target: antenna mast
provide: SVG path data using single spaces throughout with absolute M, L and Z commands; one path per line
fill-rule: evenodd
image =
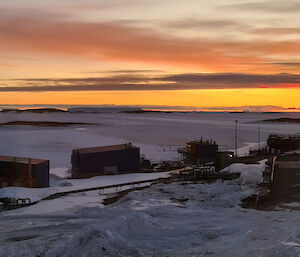
M 258 127 L 258 142 L 259 150 L 261 150 L 261 146 L 260 139 L 261 141 L 260 132 L 260 127 Z
M 237 144 L 238 132 L 237 128 L 238 120 L 235 120 L 235 157 L 237 157 Z

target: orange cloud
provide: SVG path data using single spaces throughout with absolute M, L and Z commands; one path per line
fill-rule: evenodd
M 33 53 L 44 53 L 48 54 L 78 56 L 95 60 L 154 63 L 179 67 L 191 67 L 205 69 L 216 72 L 224 72 L 247 71 L 251 65 L 251 70 L 261 73 L 278 70 L 278 65 L 261 67 L 252 65 L 265 63 L 270 61 L 268 56 L 276 54 L 290 55 L 300 51 L 300 46 L 299 42 L 252 41 L 248 42 L 210 39 L 205 38 L 187 39 L 157 33 L 149 29 L 124 26 L 118 23 L 92 23 L 67 20 L 59 16 L 44 15 L 41 13 L 37 16 L 32 13 L 23 14 L 11 12 L 7 14 L 7 10 L 0 9 L 0 51 L 9 51 L 13 52 L 20 51 L 29 51 Z

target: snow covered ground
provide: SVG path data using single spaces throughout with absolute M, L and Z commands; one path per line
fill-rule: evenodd
M 168 177 L 168 172 L 152 173 L 137 173 L 116 175 L 98 176 L 90 178 L 84 179 L 65 179 L 62 177 L 60 177 L 56 174 L 64 174 L 69 175 L 62 169 L 58 171 L 60 169 L 55 169 L 56 175 L 52 174 L 50 176 L 50 187 L 46 188 L 35 188 L 13 187 L 0 188 L 0 197 L 30 198 L 32 202 L 38 201 L 46 197 L 59 192 L 65 192 L 75 190 L 85 189 L 104 186 L 108 186 L 140 181 Z
M 229 171 L 241 170 L 242 174 L 241 178 L 236 180 L 206 184 L 181 183 L 158 184 L 144 190 L 132 192 L 118 202 L 108 206 L 87 204 L 96 200 L 96 196 L 68 196 L 69 201 L 81 201 L 86 197 L 86 204 L 81 207 L 62 212 L 45 212 L 45 208 L 52 210 L 51 201 L 34 212 L 26 212 L 29 207 L 14 211 L 0 213 L 0 256 L 45 256 L 49 257 L 116 256 L 242 256 L 300 256 L 300 238 L 299 211 L 280 209 L 273 211 L 259 211 L 251 209 L 244 209 L 239 206 L 241 199 L 254 193 L 257 189 L 256 185 L 264 168 L 264 161 L 259 164 L 252 165 L 236 164 L 229 167 Z M 98 202 L 103 197 L 99 195 Z
M 116 203 L 103 207 L 102 201 L 111 191 L 103 193 L 96 191 L 83 194 L 75 194 L 54 200 L 44 201 L 29 207 L 0 213 L 0 256 L 60 256 L 70 257 L 89 256 L 251 256 L 300 256 L 300 233 L 299 214 L 296 203 L 278 207 L 276 211 L 261 211 L 240 208 L 240 200 L 254 193 L 264 168 L 264 161 L 259 164 L 234 164 L 226 169 L 231 172 L 238 171 L 242 172 L 240 179 L 209 184 L 201 183 L 197 184 L 187 183 L 158 184 L 144 190 L 132 192 Z M 18 127 L 0 127 L 0 154 L 51 159 L 51 187 L 46 189 L 11 188 L 0 191 L 3 196 L 10 189 L 16 195 L 31 196 L 37 200 L 52 193 L 106 184 L 149 179 L 148 174 L 132 174 L 121 176 L 108 176 L 82 180 L 67 180 L 71 152 L 73 148 L 121 143 L 129 141 L 141 147 L 141 152 L 152 160 L 178 158 L 175 148 L 184 145 L 187 140 L 200 138 L 216 140 L 222 149 L 232 149 L 234 145 L 234 133 L 235 119 L 239 120 L 239 145 L 241 155 L 257 143 L 257 127 L 261 128 L 261 139 L 265 142 L 269 133 L 300 133 L 300 124 L 273 124 L 257 122 L 265 119 L 285 117 L 299 117 L 300 114 L 242 114 L 232 113 L 150 114 L 95 114 L 63 113 L 41 114 L 19 113 L 0 113 L 0 123 L 17 120 L 40 121 L 55 121 L 100 123 L 100 126 L 77 126 L 56 128 Z

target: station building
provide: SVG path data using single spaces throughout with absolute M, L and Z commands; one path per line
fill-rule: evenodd
M 40 188 L 49 186 L 49 160 L 45 160 L 30 158 L 19 157 L 7 156 L 0 156 L 0 187 L 6 187 L 10 186 L 23 187 Z
M 72 177 L 77 178 L 91 177 L 93 176 L 100 175 L 115 174 L 136 172 L 140 171 L 140 149 L 134 146 L 130 143 L 124 144 L 107 146 L 87 148 L 75 149 L 73 151 L 71 159 L 72 167 Z

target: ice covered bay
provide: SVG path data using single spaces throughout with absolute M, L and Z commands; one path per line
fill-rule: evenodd
M 51 168 L 64 167 L 70 167 L 70 159 L 72 148 L 99 146 L 129 142 L 141 147 L 141 153 L 153 161 L 165 160 L 179 158 L 175 148 L 185 145 L 186 141 L 193 139 L 213 139 L 218 143 L 221 149 L 234 149 L 235 120 L 238 120 L 238 147 L 241 148 L 240 154 L 244 154 L 250 147 L 254 148 L 258 140 L 257 136 L 258 126 L 261 130 L 261 142 L 265 141 L 270 133 L 300 133 L 300 124 L 265 123 L 260 121 L 267 119 L 273 119 L 283 117 L 300 117 L 297 113 L 272 114 L 232 113 L 151 113 L 137 114 L 115 113 L 18 113 L 11 112 L 7 113 L 0 113 L 0 124 L 12 121 L 41 121 L 64 122 L 97 123 L 97 126 L 81 125 L 64 127 L 0 126 L 0 154 L 50 159 Z

